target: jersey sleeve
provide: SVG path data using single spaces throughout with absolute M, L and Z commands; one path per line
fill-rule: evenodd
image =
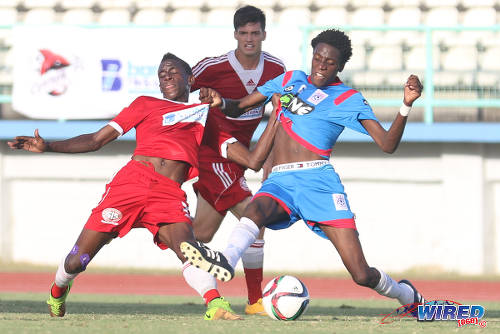
M 203 69 L 203 63 L 207 61 L 208 59 L 209 58 L 204 58 L 193 67 L 193 73 L 195 77 L 195 81 L 193 85 L 191 86 L 190 91 L 192 92 L 198 90 L 202 87 L 211 87 L 210 79 L 208 74 L 206 73 L 210 71 L 210 67 Z
M 283 88 L 282 84 L 284 80 L 284 77 L 286 73 L 284 73 L 268 81 L 264 84 L 263 85 L 258 87 L 257 90 L 263 95 L 267 97 L 266 103 L 268 102 L 274 93 L 281 93 Z
M 147 109 L 144 105 L 144 97 L 138 97 L 127 107 L 122 110 L 116 117 L 109 122 L 109 125 L 116 129 L 121 135 L 125 134 L 143 120 L 146 115 Z
M 343 106 L 342 111 L 338 113 L 333 113 L 334 122 L 344 126 L 361 133 L 368 134 L 368 133 L 361 123 L 361 120 L 371 119 L 377 121 L 379 121 L 374 114 L 372 109 L 362 94 L 358 92 L 347 99 L 346 101 L 342 102 Z

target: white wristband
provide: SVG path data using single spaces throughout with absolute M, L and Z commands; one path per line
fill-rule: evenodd
M 224 98 L 221 98 L 222 103 L 220 107 L 220 110 L 224 110 L 226 107 L 226 102 Z
M 407 117 L 410 112 L 412 107 L 410 106 L 408 106 L 403 103 L 401 107 L 400 108 L 399 112 L 402 116 Z

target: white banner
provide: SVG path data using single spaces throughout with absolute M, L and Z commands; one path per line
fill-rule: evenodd
M 31 118 L 40 119 L 106 119 L 111 118 L 118 113 L 136 97 L 142 95 L 161 97 L 158 84 L 157 72 L 158 66 L 164 54 L 170 52 L 192 64 L 200 58 L 188 51 L 192 48 L 185 42 L 199 36 L 200 29 L 188 28 L 149 29 L 145 28 L 92 28 L 49 26 L 43 27 L 21 26 L 14 28 L 14 55 L 15 59 L 13 75 L 13 109 Z
M 28 117 L 36 119 L 109 119 L 116 115 L 136 97 L 142 95 L 161 97 L 158 86 L 157 69 L 163 55 L 170 52 L 183 59 L 192 66 L 204 57 L 221 55 L 236 47 L 232 27 L 210 27 L 202 28 L 198 26 L 176 27 L 119 27 L 107 28 L 52 25 L 53 26 L 17 26 L 13 28 L 13 48 L 14 58 L 12 103 L 14 110 Z M 281 53 L 285 52 L 279 40 L 281 31 L 272 31 L 274 38 L 264 43 L 264 50 L 286 61 Z M 288 52 L 300 60 L 300 54 L 290 45 L 286 45 Z

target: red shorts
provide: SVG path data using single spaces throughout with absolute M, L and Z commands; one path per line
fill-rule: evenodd
M 238 164 L 231 162 L 216 162 L 212 163 L 199 161 L 199 180 L 193 184 L 194 191 L 199 194 L 217 211 L 222 215 L 226 214 L 227 210 L 234 206 L 248 197 L 253 196 L 247 185 L 244 175 L 245 170 Z
M 99 204 L 93 210 L 84 228 L 101 232 L 117 232 L 119 237 L 123 237 L 133 228 L 147 228 L 154 236 L 154 241 L 162 250 L 169 247 L 158 240 L 157 233 L 161 225 L 167 223 L 187 223 L 191 224 L 191 220 L 185 192 L 180 188 L 180 184 L 156 172 L 152 166 L 148 167 L 132 159 L 128 164 L 119 170 L 110 183 L 106 184 L 106 189 Z

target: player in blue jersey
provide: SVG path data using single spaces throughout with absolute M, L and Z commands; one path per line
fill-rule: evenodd
M 236 117 L 250 108 L 267 100 L 275 93 L 281 94 L 281 110 L 277 118 L 281 124 L 274 139 L 272 172 L 247 207 L 242 218 L 230 235 L 227 248 L 222 252 L 212 251 L 202 244 L 182 243 L 181 249 L 192 264 L 208 271 L 221 280 L 229 280 L 234 274 L 234 268 L 242 254 L 257 237 L 260 227 L 265 226 L 272 229 L 283 229 L 302 219 L 312 231 L 332 242 L 353 279 L 359 285 L 371 288 L 385 296 L 398 299 L 402 305 L 421 303 L 425 300 L 408 280 L 396 282 L 382 271 L 368 265 L 362 250 L 351 209 L 343 186 L 329 159 L 333 147 L 345 127 L 370 135 L 383 152 L 393 153 L 400 142 L 412 104 L 421 94 L 423 88 L 417 76 L 411 75 L 404 86 L 403 103 L 388 132 L 381 126 L 369 105 L 360 93 L 342 83 L 337 74 L 343 70 L 352 53 L 351 43 L 347 35 L 338 30 L 325 30 L 312 40 L 313 55 L 310 75 L 300 71 L 290 71 L 271 80 L 243 99 L 237 100 L 222 99 L 218 93 L 210 89 L 202 90 L 200 97 L 215 106 L 221 106 L 225 114 Z

